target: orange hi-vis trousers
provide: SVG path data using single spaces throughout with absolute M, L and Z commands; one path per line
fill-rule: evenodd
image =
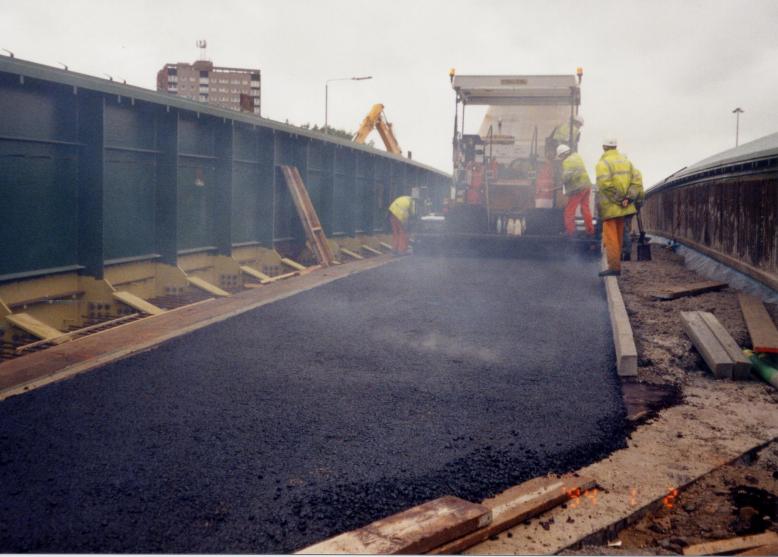
M 604 220 L 602 224 L 602 235 L 605 248 L 608 266 L 610 270 L 621 271 L 621 254 L 623 238 L 624 224 L 624 217 L 615 218 Z
M 579 191 L 575 192 L 570 195 L 566 206 L 564 210 L 564 221 L 566 232 L 568 236 L 574 236 L 576 231 L 575 222 L 576 207 L 580 206 L 585 225 L 586 231 L 589 235 L 594 235 L 594 230 L 589 198 L 590 194 L 590 188 L 583 188 Z
M 392 247 L 395 253 L 403 253 L 407 252 L 409 243 L 407 231 L 400 220 L 394 215 L 390 213 L 390 219 L 392 230 Z

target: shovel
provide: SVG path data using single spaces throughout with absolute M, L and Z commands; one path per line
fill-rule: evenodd
M 640 211 L 637 212 L 637 220 L 639 231 L 639 237 L 637 247 L 637 261 L 651 261 L 651 247 L 649 241 L 650 240 L 646 235 L 644 230 Z

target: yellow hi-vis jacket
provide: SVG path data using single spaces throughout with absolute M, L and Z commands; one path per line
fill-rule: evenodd
M 633 166 L 631 181 L 628 191 L 628 197 L 633 200 L 637 208 L 639 208 L 643 205 L 645 198 L 645 193 L 643 185 L 642 173 L 638 169 Z
M 630 201 L 626 208 L 622 206 L 622 201 L 628 197 L 628 192 L 632 183 L 633 167 L 630 161 L 615 149 L 609 149 L 604 152 L 596 166 L 596 179 L 599 201 L 599 217 L 604 220 L 622 217 L 636 213 L 635 205 Z
M 555 128 L 552 133 L 552 139 L 559 143 L 568 144 L 570 141 L 570 133 L 569 122 L 564 122 Z M 573 137 L 577 142 L 577 138 L 580 134 L 581 127 L 575 122 L 573 124 Z
M 403 225 L 407 224 L 408 220 L 415 215 L 415 202 L 411 196 L 404 195 L 397 198 L 393 201 L 389 207 L 389 212 L 395 216 Z
M 564 159 L 562 163 L 562 182 L 567 196 L 586 188 L 591 188 L 592 184 L 582 158 L 578 153 L 572 153 Z

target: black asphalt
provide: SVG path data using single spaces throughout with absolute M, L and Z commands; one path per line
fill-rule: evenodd
M 625 414 L 616 376 L 607 309 L 595 262 L 413 258 L 351 276 L 176 339 L 152 351 L 0 403 L 0 552 L 287 552 L 437 496 L 451 494 L 475 501 L 536 475 L 573 470 L 624 445 Z

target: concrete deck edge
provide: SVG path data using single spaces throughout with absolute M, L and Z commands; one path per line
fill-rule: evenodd
M 0 390 L 0 401 L 64 379 L 69 378 L 143 351 L 151 349 L 172 339 L 266 305 L 366 270 L 373 269 L 396 260 L 392 256 L 386 255 L 324 269 L 317 269 L 306 275 L 293 277 L 286 280 L 264 286 L 260 289 L 240 293 L 246 295 L 246 304 L 231 310 L 219 312 L 219 302 L 234 302 L 240 295 L 207 301 L 213 303 L 213 316 L 203 319 L 196 319 L 170 332 L 162 333 L 148 340 L 136 342 L 98 354 L 81 362 L 63 365 L 60 369 L 49 369 L 36 377 Z M 27 357 L 47 355 L 54 359 L 61 353 L 78 348 L 86 342 L 94 340 L 87 336 L 39 352 L 0 364 L 0 374 L 14 366 L 19 366 Z M 184 306 L 178 309 L 128 324 L 121 328 L 120 334 L 126 333 L 128 328 L 134 326 L 140 327 L 154 325 L 155 321 L 192 306 Z M 102 339 L 109 341 L 111 336 L 120 333 L 118 329 L 101 332 Z M 261 293 L 261 299 L 252 301 L 255 293 Z M 299 288 L 289 288 L 290 284 L 298 284 Z

